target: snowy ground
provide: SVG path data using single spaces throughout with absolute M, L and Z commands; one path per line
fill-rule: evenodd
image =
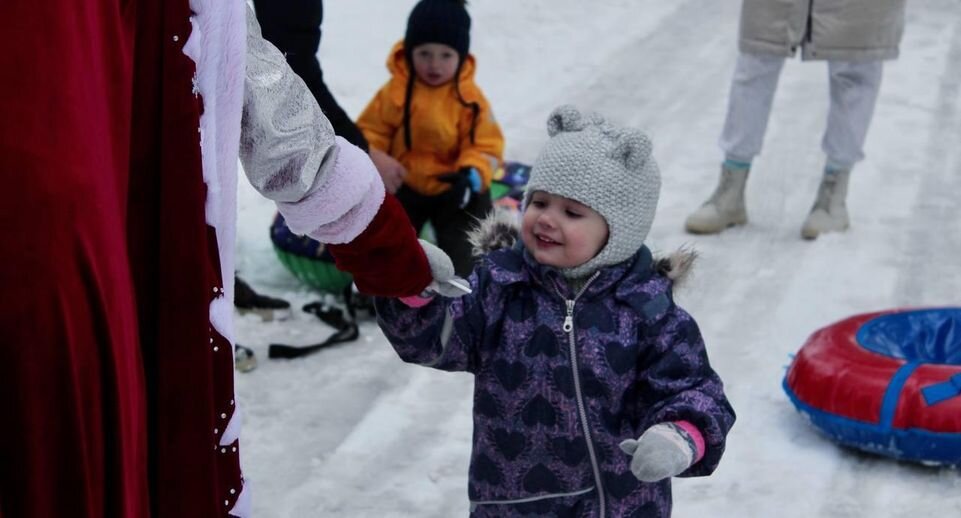
M 907 27 L 900 60 L 888 64 L 866 152 L 850 183 L 851 231 L 810 242 L 799 240 L 799 227 L 814 197 L 823 160 L 819 147 L 827 106 L 826 65 L 789 61 L 782 76 L 763 155 L 757 161 L 747 193 L 751 224 L 710 238 L 683 234 L 683 218 L 713 190 L 720 155 L 715 142 L 721 127 L 735 54 L 739 1 L 637 0 L 523 2 L 489 0 L 472 2 L 473 49 L 479 60 L 478 81 L 491 101 L 506 134 L 508 157 L 531 161 L 546 138 L 543 120 L 554 105 L 570 101 L 649 131 L 665 181 L 650 244 L 663 253 L 687 243 L 703 254 L 694 279 L 677 298 L 697 319 L 738 416 L 724 460 L 713 477 L 675 481 L 675 517 L 868 517 L 961 516 L 961 472 L 893 462 L 840 449 L 813 431 L 793 409 L 779 386 L 789 357 L 813 330 L 851 314 L 894 307 L 961 305 L 961 3 L 956 0 L 909 1 Z M 466 476 L 470 444 L 471 378 L 407 365 L 397 359 L 374 323 L 364 323 L 361 340 L 294 361 L 266 360 L 268 342 L 315 343 L 332 331 L 316 319 L 298 311 L 286 322 L 263 323 L 251 316 L 237 318 L 237 340 L 254 348 L 260 359 L 258 370 L 236 377 L 240 403 L 246 414 L 242 439 L 244 472 L 254 491 L 254 509 L 258 517 L 450 517 L 467 515 Z M 349 113 L 357 115 L 386 77 L 383 61 L 392 42 L 400 38 L 412 0 L 328 0 L 321 57 L 330 86 Z M 298 284 L 274 258 L 267 231 L 274 208 L 241 182 L 237 268 L 258 290 L 289 298 L 297 307 L 318 297 Z

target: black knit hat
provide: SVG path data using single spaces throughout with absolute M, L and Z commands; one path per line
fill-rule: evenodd
M 471 19 L 466 9 L 464 0 L 421 0 L 412 10 L 409 17 L 404 42 L 405 51 L 410 54 L 415 46 L 426 43 L 440 43 L 450 46 L 458 52 L 461 60 L 465 58 L 469 50 Z

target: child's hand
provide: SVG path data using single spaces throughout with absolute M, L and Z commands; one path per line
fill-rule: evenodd
M 465 208 L 472 201 L 473 197 L 481 191 L 482 187 L 482 180 L 479 171 L 473 167 L 464 167 L 457 171 L 440 175 L 436 177 L 437 180 L 451 184 L 451 195 L 455 197 L 459 203 L 459 208 Z
M 629 439 L 620 443 L 620 448 L 627 454 L 632 456 L 630 468 L 635 477 L 644 482 L 654 482 L 678 475 L 692 465 L 697 455 L 697 447 L 693 438 L 682 428 L 674 423 L 661 423 L 648 428 L 637 440 Z
M 402 302 L 412 307 L 418 307 L 427 303 L 436 294 L 446 297 L 459 297 L 470 292 L 469 282 L 455 275 L 455 271 L 451 260 L 445 252 L 427 241 L 419 240 L 429 264 L 433 280 L 422 295 L 417 296 L 400 298 Z
M 392 194 L 395 194 L 402 184 L 407 172 L 401 163 L 391 156 L 381 151 L 374 149 L 370 149 L 370 157 L 382 179 L 386 190 Z

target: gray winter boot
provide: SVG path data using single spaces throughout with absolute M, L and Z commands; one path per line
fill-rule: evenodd
M 688 232 L 696 234 L 711 234 L 718 233 L 730 226 L 746 224 L 747 220 L 744 198 L 744 192 L 749 169 L 729 169 L 722 165 L 720 179 L 715 191 L 706 202 L 686 219 L 685 227 Z
M 801 229 L 802 239 L 816 239 L 820 233 L 846 230 L 849 226 L 849 219 L 845 203 L 850 174 L 850 170 L 839 170 L 835 172 L 825 173 L 820 184 L 815 202 Z

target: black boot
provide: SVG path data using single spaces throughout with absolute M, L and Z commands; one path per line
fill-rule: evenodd
M 244 281 L 239 276 L 235 276 L 234 306 L 242 312 L 256 312 L 266 320 L 273 320 L 275 312 L 280 312 L 289 313 L 290 303 L 285 300 L 258 294 Z

